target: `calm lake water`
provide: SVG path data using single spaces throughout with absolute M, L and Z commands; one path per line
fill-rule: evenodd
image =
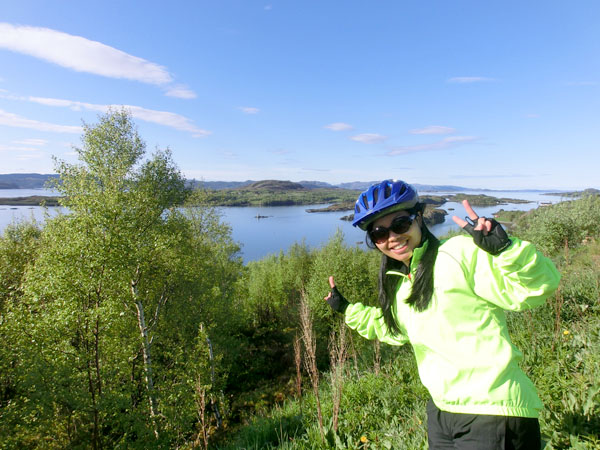
M 350 222 L 339 219 L 350 212 L 307 213 L 305 209 L 322 207 L 326 205 L 304 205 L 302 206 L 270 207 L 220 207 L 223 221 L 229 223 L 232 228 L 233 239 L 242 245 L 242 259 L 246 262 L 260 259 L 269 254 L 277 254 L 281 251 L 286 251 L 295 242 L 304 242 L 313 248 L 322 246 L 340 229 L 343 233 L 347 244 L 352 246 L 356 245 L 366 248 L 364 242 L 364 232 L 353 227 Z M 509 204 L 491 207 L 474 208 L 479 215 L 490 216 L 500 209 L 509 210 L 527 210 L 538 207 L 541 202 L 558 202 L 563 199 L 559 196 L 549 196 L 537 191 L 468 191 L 469 194 L 484 194 L 500 198 L 528 199 L 529 203 L 519 204 Z M 45 211 L 42 207 L 0 205 L 0 234 L 8 224 L 16 221 L 34 219 L 43 223 L 46 214 L 52 216 L 60 213 L 61 208 L 49 208 Z M 433 226 L 431 230 L 437 236 L 445 235 L 448 231 L 458 228 L 452 220 L 452 214 L 463 218 L 466 214 L 461 203 L 448 202 L 440 207 L 448 212 L 444 223 Z M 37 195 L 53 195 L 52 191 L 24 189 L 22 190 L 0 190 L 0 197 L 15 197 Z M 269 216 L 257 220 L 256 216 Z M 445 193 L 436 192 L 432 195 L 441 195 Z M 421 192 L 423 196 L 428 192 Z

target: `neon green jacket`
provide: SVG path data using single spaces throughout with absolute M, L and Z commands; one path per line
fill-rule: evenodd
M 392 336 L 385 325 L 380 308 L 356 303 L 349 305 L 345 313 L 345 320 L 348 326 L 364 337 L 395 345 L 401 345 L 410 342 L 413 347 L 421 380 L 438 408 L 447 412 L 526 417 L 538 417 L 542 404 L 531 381 L 518 366 L 523 354 L 510 341 L 504 310 L 521 311 L 540 305 L 558 286 L 560 275 L 552 262 L 537 251 L 532 244 L 513 238 L 511 246 L 496 257 L 478 248 L 469 236 L 456 236 L 440 244 L 434 270 L 434 293 L 429 307 L 424 312 L 419 312 L 403 301 L 409 296 L 415 270 L 426 246 L 414 249 L 409 275 L 391 271 L 387 275 L 398 276 L 398 287 L 393 311 L 401 331 L 400 335 Z

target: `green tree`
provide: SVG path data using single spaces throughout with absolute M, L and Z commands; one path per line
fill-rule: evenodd
M 22 295 L 22 283 L 27 267 L 33 263 L 38 250 L 38 245 L 41 232 L 39 225 L 35 222 L 22 221 L 9 224 L 5 229 L 0 239 L 0 314 L 3 314 L 10 303 L 18 302 Z
M 56 186 L 69 213 L 48 220 L 43 231 L 35 264 L 26 273 L 23 302 L 11 311 L 10 324 L 7 330 L 20 350 L 21 366 L 26 369 L 18 381 L 20 396 L 2 411 L 6 426 L 2 431 L 12 428 L 6 446 L 83 447 L 165 447 L 193 432 L 195 379 L 186 375 L 186 368 L 197 353 L 193 350 L 201 319 L 209 329 L 219 312 L 207 305 L 226 298 L 240 262 L 234 256 L 237 248 L 208 210 L 202 219 L 189 218 L 178 208 L 187 196 L 183 180 L 167 149 L 145 158 L 145 147 L 127 111 L 110 111 L 95 125 L 85 125 L 81 148 L 77 148 L 80 164 L 57 161 L 57 172 L 61 176 Z M 186 396 L 193 400 L 182 405 L 184 412 L 178 414 L 173 405 Z
M 39 247 L 40 229 L 36 222 L 23 221 L 10 224 L 5 229 L 3 234 L 0 238 L 0 411 L 8 405 L 18 393 L 19 388 L 18 383 L 19 375 L 22 370 L 18 351 L 12 344 L 12 337 L 10 331 L 9 320 L 12 310 L 19 307 L 23 294 L 23 280 L 28 267 L 33 264 Z

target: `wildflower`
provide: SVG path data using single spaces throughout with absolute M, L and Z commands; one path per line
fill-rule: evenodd
M 369 442 L 368 441 L 367 437 L 363 435 L 362 437 L 361 435 L 360 441 L 363 443 Z
M 569 330 L 564 330 L 563 333 L 564 336 L 566 336 L 570 334 Z

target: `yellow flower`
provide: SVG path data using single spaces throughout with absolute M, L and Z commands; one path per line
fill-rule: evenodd
M 366 443 L 368 441 L 367 437 L 363 435 L 364 436 L 361 436 L 360 440 L 362 443 Z
M 571 333 L 567 330 L 564 330 L 563 333 L 563 335 L 567 336 L 568 335 Z

